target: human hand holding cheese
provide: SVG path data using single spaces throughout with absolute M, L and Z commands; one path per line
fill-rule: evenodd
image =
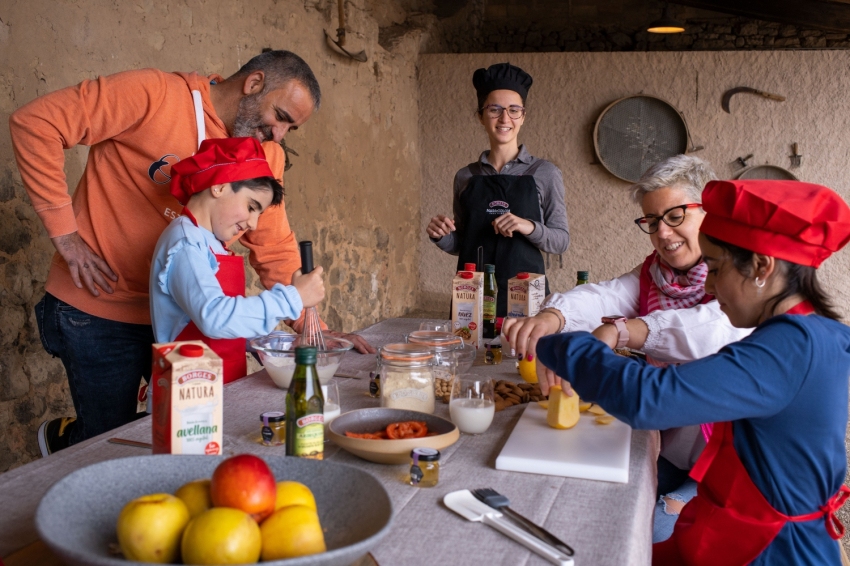
M 301 297 L 304 308 L 314 307 L 325 298 L 325 290 L 322 277 L 323 267 L 319 266 L 307 274 L 303 274 L 300 269 L 295 272 L 292 277 L 292 284 L 296 289 Z

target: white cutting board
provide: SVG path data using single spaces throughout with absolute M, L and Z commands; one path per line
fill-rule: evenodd
M 532 401 L 527 406 L 496 461 L 496 469 L 622 483 L 628 483 L 631 429 L 627 424 L 617 420 L 606 426 L 595 423 L 595 415 L 587 412 L 582 413 L 578 424 L 571 429 L 560 430 L 549 427 L 546 422 L 547 411 Z

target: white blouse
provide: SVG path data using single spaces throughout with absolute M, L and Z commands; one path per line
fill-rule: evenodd
M 641 264 L 633 270 L 617 278 L 595 284 L 580 285 L 564 293 L 554 293 L 545 300 L 542 308 L 554 308 L 561 312 L 566 322 L 563 331 L 592 331 L 601 325 L 601 317 L 611 315 L 621 315 L 629 319 L 640 318 L 648 327 L 649 333 L 642 350 L 656 360 L 669 363 L 682 363 L 702 358 L 715 353 L 726 344 L 740 340 L 751 333 L 753 329 L 741 329 L 733 327 L 716 301 L 683 309 L 659 310 L 638 318 Z

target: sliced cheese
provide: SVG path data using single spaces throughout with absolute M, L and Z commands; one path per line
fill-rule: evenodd
M 550 427 L 558 429 L 567 429 L 571 428 L 577 424 L 580 418 L 579 405 L 579 399 L 578 395 L 569 396 L 564 393 L 561 388 L 556 386 L 550 389 L 547 417 L 547 423 Z
M 580 401 L 579 404 L 579 411 L 583 413 L 584 412 L 588 411 L 593 404 L 589 402 Z

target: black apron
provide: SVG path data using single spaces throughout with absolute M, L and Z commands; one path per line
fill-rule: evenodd
M 539 158 L 523 175 L 483 175 L 480 162 L 469 165 L 473 175 L 467 187 L 460 195 L 460 204 L 465 212 L 460 229 L 456 235 L 459 241 L 458 271 L 462 271 L 465 263 L 477 263 L 478 247 L 483 246 L 484 264 L 494 264 L 498 288 L 497 305 L 497 317 L 505 317 L 507 312 L 507 281 L 521 272 L 545 274 L 545 267 L 542 252 L 523 235 L 515 231 L 512 239 L 495 233 L 492 223 L 494 219 L 509 212 L 521 218 L 542 223 L 537 187 L 533 175 L 544 160 Z M 546 295 L 550 294 L 547 278 L 546 283 Z

